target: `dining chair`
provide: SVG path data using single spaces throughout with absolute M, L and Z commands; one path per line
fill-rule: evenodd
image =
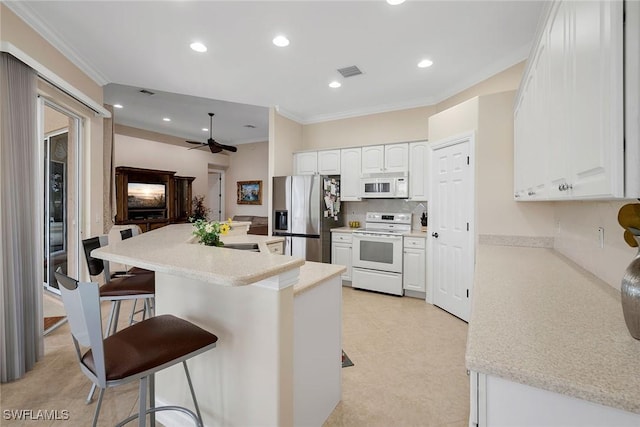
M 217 336 L 183 319 L 170 315 L 151 317 L 103 338 L 100 305 L 100 289 L 98 284 L 94 282 L 81 283 L 60 272 L 56 272 L 55 276 L 58 281 L 62 298 L 68 317 L 73 341 L 81 370 L 100 390 L 99 397 L 95 410 L 92 425 L 96 427 L 105 390 L 120 385 L 139 380 L 138 412 L 117 424 L 121 426 L 138 418 L 138 426 L 146 426 L 146 415 L 150 415 L 151 426 L 155 424 L 155 412 L 173 410 L 183 412 L 193 419 L 197 426 L 203 426 L 202 418 L 186 361 L 191 358 L 216 347 Z M 155 372 L 182 362 L 193 401 L 195 412 L 185 407 L 171 406 L 155 407 Z M 147 390 L 149 394 L 149 408 L 147 408 Z

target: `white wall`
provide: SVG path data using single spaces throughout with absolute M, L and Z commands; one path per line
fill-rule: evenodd
M 218 164 L 225 168 L 229 165 L 228 155 L 214 154 L 204 150 L 188 150 L 187 148 L 158 142 L 151 140 L 116 133 L 114 138 L 115 150 L 115 166 L 124 166 L 173 171 L 179 176 L 191 176 L 197 178 L 193 181 L 192 190 L 192 195 L 208 195 L 208 172 L 209 164 Z
M 269 142 L 257 142 L 259 143 L 241 144 L 237 145 L 238 151 L 230 155 L 230 166 L 227 170 L 225 175 L 226 211 L 226 217 L 232 217 L 235 215 L 245 215 L 268 216 L 268 203 L 270 187 L 270 181 L 268 173 L 268 162 Z M 247 205 L 237 204 L 237 181 L 262 181 L 262 205 Z
M 618 224 L 617 217 L 619 209 L 625 204 L 636 202 L 635 200 L 625 201 L 577 202 L 555 202 L 555 249 L 615 288 L 620 289 L 621 280 L 628 265 L 637 253 L 637 248 L 631 248 L 623 240 L 623 228 Z M 599 226 L 604 229 L 604 247 L 600 249 L 598 231 Z

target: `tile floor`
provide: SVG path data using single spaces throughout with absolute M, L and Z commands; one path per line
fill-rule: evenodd
M 343 288 L 343 348 L 356 366 L 343 368 L 343 398 L 324 426 L 427 426 L 460 427 L 468 425 L 469 403 L 469 385 L 464 364 L 467 324 L 443 311 L 418 299 L 397 297 Z M 82 427 L 90 425 L 95 404 L 87 405 L 83 402 L 91 385 L 78 368 L 67 324 L 45 337 L 45 357 L 20 381 L 2 385 L 0 389 L 0 406 L 3 412 L 1 426 L 47 426 Z M 112 390 L 106 392 L 99 422 L 99 426 L 109 426 L 137 411 L 137 382 L 119 388 L 117 393 Z M 44 421 L 5 420 L 4 411 L 21 409 L 45 410 L 68 411 L 69 420 Z M 125 306 L 121 313 L 129 313 Z

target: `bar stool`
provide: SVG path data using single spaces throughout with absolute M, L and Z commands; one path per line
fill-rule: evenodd
M 133 267 L 127 270 L 127 274 L 132 274 L 134 275 L 139 274 L 153 274 L 153 271 L 138 267 Z M 128 239 L 134 236 L 134 229 L 130 228 L 120 230 L 120 235 L 122 240 Z M 136 235 L 138 234 L 136 228 Z
M 102 301 L 106 300 L 112 302 L 109 319 L 105 333 L 105 337 L 116 332 L 120 308 L 122 300 L 135 300 L 140 299 L 144 300 L 145 312 L 144 310 L 143 319 L 147 316 L 151 318 L 153 310 L 153 300 L 155 297 L 155 275 L 152 271 L 147 274 L 117 276 L 112 278 L 107 263 L 100 259 L 91 256 L 91 252 L 96 249 L 109 243 L 106 236 L 101 236 L 83 240 L 82 242 L 90 276 L 94 277 L 103 275 L 105 283 L 100 288 L 100 298 Z M 130 324 L 134 323 L 131 316 Z
M 100 293 L 98 284 L 94 282 L 81 283 L 57 271 L 54 275 L 58 281 L 64 305 L 68 316 L 72 337 L 82 372 L 100 389 L 99 399 L 95 410 L 92 426 L 96 426 L 105 389 L 140 379 L 139 390 L 139 408 L 137 413 L 117 424 L 121 426 L 137 418 L 140 426 L 145 426 L 147 413 L 151 415 L 151 424 L 155 424 L 155 412 L 170 410 L 180 411 L 190 416 L 198 427 L 203 425 L 202 418 L 187 365 L 186 360 L 214 348 L 218 339 L 217 336 L 189 322 L 171 315 L 163 315 L 147 319 L 113 334 L 103 339 L 100 309 Z M 182 363 L 195 407 L 195 413 L 187 408 L 175 406 L 155 407 L 155 394 L 154 373 L 178 363 Z M 147 387 L 150 395 L 150 406 L 147 410 Z

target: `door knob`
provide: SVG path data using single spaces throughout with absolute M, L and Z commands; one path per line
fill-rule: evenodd
M 437 232 L 433 232 L 435 233 L 432 233 L 432 237 L 436 238 L 440 237 L 439 236 Z

